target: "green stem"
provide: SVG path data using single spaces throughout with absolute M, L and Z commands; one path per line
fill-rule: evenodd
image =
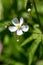
M 35 0 L 33 0 L 33 2 L 36 14 L 38 22 L 40 25 L 40 29 L 42 27 L 40 21 L 40 20 L 37 9 L 36 5 Z

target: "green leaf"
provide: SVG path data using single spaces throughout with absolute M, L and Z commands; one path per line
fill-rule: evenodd
M 9 21 L 2 21 L 4 22 L 0 23 L 0 32 L 4 31 L 7 27 L 8 26 L 12 23 Z
M 32 61 L 33 61 L 34 55 L 37 49 L 37 48 L 39 45 L 41 41 L 41 36 L 38 36 L 36 40 L 34 41 L 29 49 L 28 54 L 28 58 L 29 62 L 28 65 L 31 65 Z
M 40 15 L 40 13 L 43 14 L 43 0 L 39 1 L 41 0 L 35 0 L 36 7 L 37 9 L 37 11 Z M 35 11 L 34 5 L 33 4 L 31 13 L 33 17 L 37 17 Z
M 8 35 L 5 35 L 4 40 L 4 45 L 8 45 L 10 39 Z
M 41 34 L 42 33 L 40 29 L 38 28 L 34 28 L 33 33 L 36 33 Z
M 43 33 L 42 35 L 42 45 L 43 43 Z
M 41 36 L 41 43 L 39 49 L 39 57 L 42 58 L 43 58 L 43 33 Z
M 27 1 L 28 0 L 17 0 L 17 7 L 18 11 L 24 9 L 26 9 Z
M 27 12 L 22 12 L 21 15 L 23 18 L 29 18 L 29 16 Z
M 38 34 L 33 34 L 28 38 L 20 45 L 21 47 L 25 45 L 34 39 L 36 39 L 38 36 Z
M 38 60 L 40 61 L 37 61 L 36 65 L 43 65 L 43 60 Z
M 4 26 L 0 26 L 0 32 L 1 32 L 6 29 L 5 28 Z
M 25 65 L 23 63 L 17 62 L 16 61 L 15 65 Z
M 3 4 L 3 6 L 6 10 L 10 9 L 11 6 L 13 2 L 13 0 L 2 0 Z
M 41 23 L 42 29 L 43 29 L 43 14 L 42 13 L 39 13 L 40 23 Z M 41 14 L 41 15 L 40 14 Z M 43 30 L 42 30 L 43 31 Z
M 3 20 L 3 14 L 4 10 L 3 7 L 2 0 L 0 0 L 0 21 Z

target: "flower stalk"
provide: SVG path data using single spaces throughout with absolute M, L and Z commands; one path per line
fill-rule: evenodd
M 35 0 L 33 0 L 33 2 L 36 14 L 38 22 L 40 26 L 41 31 L 42 29 L 42 27 L 41 22 L 39 16 L 36 5 Z

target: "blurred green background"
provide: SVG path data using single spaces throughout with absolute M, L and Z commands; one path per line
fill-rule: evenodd
M 43 65 L 43 0 L 0 0 L 0 65 Z M 24 18 L 24 23 L 29 25 L 29 31 L 25 33 L 21 36 L 17 36 L 15 33 L 11 33 L 8 29 L 9 26 L 13 24 L 12 23 L 11 21 L 14 17 L 15 18 L 21 19 L 19 18 L 22 17 Z M 32 10 L 28 12 L 29 7 L 31 9 Z M 17 41 L 18 40 L 20 41 Z

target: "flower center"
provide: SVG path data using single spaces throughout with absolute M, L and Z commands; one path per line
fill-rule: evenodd
M 16 27 L 19 28 L 22 26 L 19 24 L 17 24 Z

